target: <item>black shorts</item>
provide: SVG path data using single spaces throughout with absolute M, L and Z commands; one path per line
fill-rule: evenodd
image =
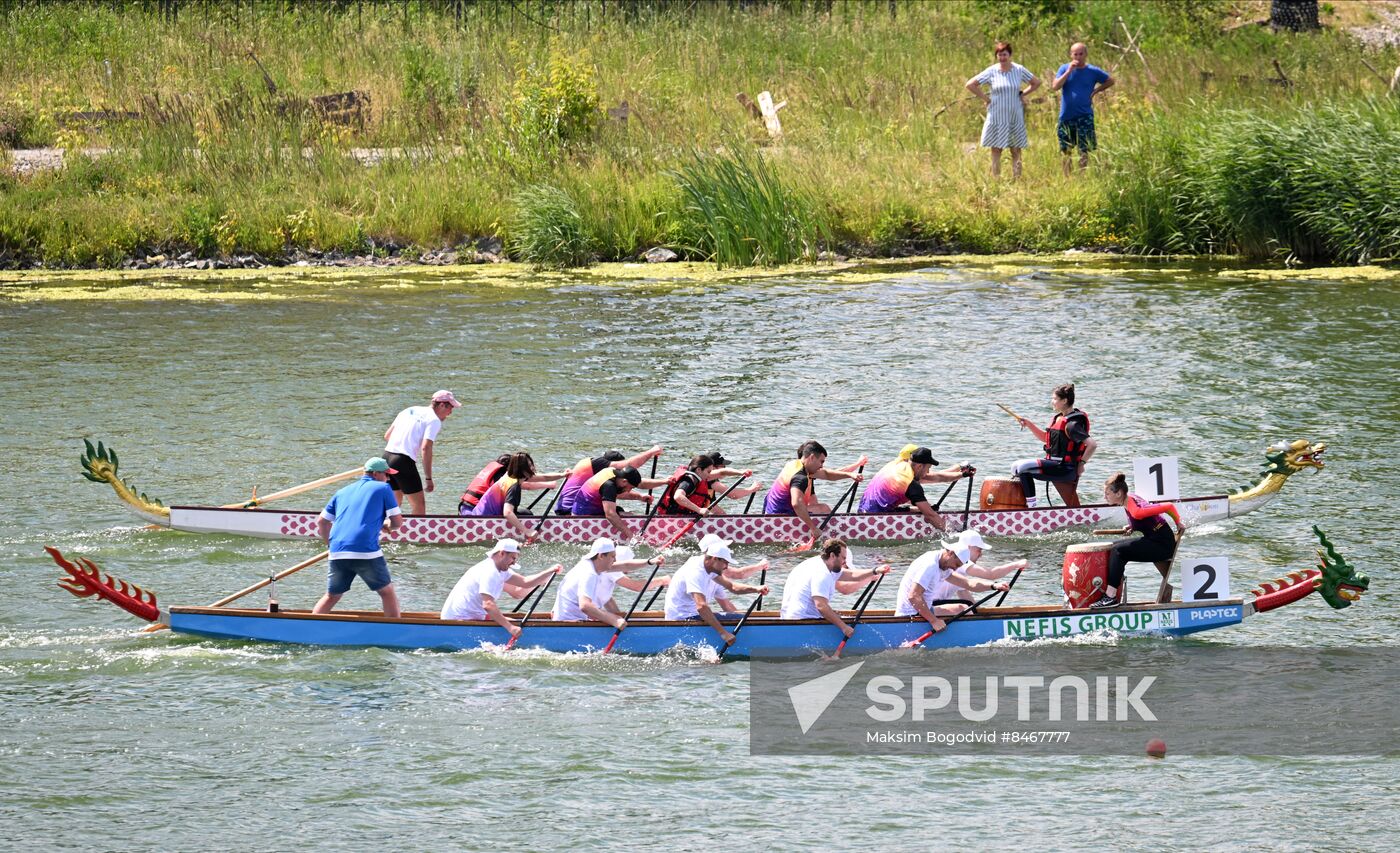
M 391 468 L 398 472 L 389 476 L 389 483 L 394 490 L 402 493 L 406 496 L 418 494 L 424 490 L 423 482 L 418 471 L 415 461 L 407 455 L 396 453 L 385 453 L 384 457 Z

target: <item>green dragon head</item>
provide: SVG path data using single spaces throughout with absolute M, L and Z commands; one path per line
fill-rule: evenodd
M 1335 609 L 1344 609 L 1360 598 L 1369 588 L 1369 577 L 1363 573 L 1354 570 L 1335 549 L 1320 529 L 1315 524 L 1312 529 L 1324 548 L 1318 550 L 1319 563 L 1318 567 L 1322 574 L 1319 580 L 1318 592 L 1329 605 Z
M 1324 466 L 1320 458 L 1326 449 L 1326 444 L 1321 442 L 1313 444 L 1301 439 L 1290 442 L 1279 442 L 1268 447 L 1265 452 L 1266 460 L 1263 474 L 1275 474 L 1286 477 L 1308 468 L 1321 470 Z
M 113 449 L 107 448 L 99 441 L 95 448 L 90 440 L 84 439 L 85 451 L 80 458 L 84 477 L 93 482 L 110 484 L 119 497 L 147 517 L 168 518 L 170 512 L 159 499 L 152 498 L 141 492 L 129 481 L 119 477 L 119 463 L 117 454 Z

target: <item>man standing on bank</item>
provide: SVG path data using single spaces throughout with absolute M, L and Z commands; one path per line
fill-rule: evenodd
M 426 515 L 425 492 L 432 492 L 434 488 L 432 472 L 434 443 L 443 422 L 461 404 L 449 390 L 441 390 L 434 394 L 428 407 L 414 406 L 405 409 L 398 414 L 385 434 L 386 444 L 384 458 L 396 472 L 389 480 L 396 498 L 400 503 L 407 499 L 408 515 Z M 424 465 L 421 478 L 417 466 L 419 460 Z
M 399 603 L 380 545 L 382 531 L 393 532 L 402 524 L 402 514 L 388 480 L 397 473 L 383 458 L 373 457 L 365 461 L 363 477 L 335 492 L 318 519 L 318 536 L 328 543 L 329 559 L 327 592 L 314 607 L 312 613 L 327 614 L 350 588 L 355 577 L 359 576 L 381 599 L 385 616 L 396 618 L 400 615 Z
M 1114 78 L 1099 67 L 1087 64 L 1087 45 L 1077 42 L 1070 47 L 1070 62 L 1061 66 L 1051 84 L 1052 91 L 1062 91 L 1057 135 L 1063 159 L 1064 175 L 1069 176 L 1072 171 L 1072 148 L 1078 147 L 1080 171 L 1087 169 L 1090 151 L 1097 149 L 1093 104 L 1093 97 L 1116 84 Z

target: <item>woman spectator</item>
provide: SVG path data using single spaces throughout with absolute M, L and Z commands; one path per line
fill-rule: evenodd
M 994 177 L 999 177 L 1002 151 L 1008 147 L 1011 151 L 1013 178 L 1020 178 L 1022 165 L 1022 151 L 1028 144 L 1025 122 L 1024 98 L 1041 86 L 1041 81 L 1027 69 L 1011 61 L 1012 47 L 1008 42 L 998 42 L 993 46 L 997 62 L 966 82 L 965 87 L 988 105 L 980 145 L 991 149 L 991 170 Z M 983 85 L 989 88 L 989 94 L 983 92 Z M 1021 87 L 1027 82 L 1030 86 L 1023 91 Z

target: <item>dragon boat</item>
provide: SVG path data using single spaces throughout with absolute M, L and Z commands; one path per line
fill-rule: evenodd
M 318 510 L 278 510 L 261 508 L 256 497 L 241 504 L 224 506 L 168 506 L 146 495 L 120 476 L 118 454 L 101 444 L 87 443 L 82 459 L 83 475 L 91 481 L 110 484 L 119 498 L 140 517 L 159 526 L 192 533 L 235 534 L 277 539 L 316 539 Z M 1194 525 L 1236 517 L 1260 508 L 1280 492 L 1289 477 L 1305 469 L 1321 470 L 1326 444 L 1297 440 L 1268 446 L 1261 479 L 1252 486 L 1232 494 L 1182 498 L 1174 502 L 1185 521 Z M 970 527 L 992 536 L 1033 536 L 1078 526 L 1127 523 L 1123 508 L 1105 504 L 1089 504 L 1078 506 L 1045 506 L 1033 508 L 942 512 L 951 533 Z M 657 515 L 646 524 L 643 539 L 652 546 L 668 543 L 688 531 L 697 538 L 712 533 L 739 544 L 794 542 L 806 539 L 808 530 L 794 515 L 734 514 L 701 518 Z M 389 540 L 424 545 L 470 545 L 486 543 L 514 534 L 504 517 L 407 516 Z M 917 512 L 873 513 L 838 512 L 831 517 L 825 532 L 853 542 L 888 542 L 928 540 L 941 534 Z M 543 518 L 522 516 L 524 522 L 538 531 L 538 542 L 583 544 L 614 532 L 603 517 L 548 516 Z M 633 523 L 641 527 L 643 520 L 631 515 Z
M 845 650 L 854 653 L 874 653 L 921 642 L 920 649 L 968 647 L 1005 639 L 1035 639 L 1108 631 L 1126 635 L 1149 634 L 1183 636 L 1239 623 L 1250 616 L 1288 605 L 1316 592 L 1334 609 L 1345 609 L 1369 589 L 1370 578 L 1352 568 L 1315 526 L 1321 544 L 1317 566 L 1259 585 L 1248 597 L 1210 601 L 1131 604 L 1107 611 L 1036 606 L 981 608 L 949 623 L 944 631 L 925 638 L 927 624 L 920 619 L 893 615 L 891 610 L 866 610 Z M 375 612 L 351 611 L 319 615 L 301 610 L 280 611 L 191 606 L 161 607 L 154 594 L 108 575 L 88 559 L 69 560 L 54 548 L 45 549 L 65 572 L 58 585 L 77 596 L 101 598 L 146 621 L 167 624 L 173 632 L 201 637 L 314 645 L 455 651 L 506 646 L 508 631 L 493 622 L 444 620 L 434 613 L 413 612 L 394 619 Z M 735 631 L 736 638 L 725 657 L 801 658 L 835 648 L 842 638 L 838 629 L 823 620 L 782 620 L 771 610 L 752 613 Z M 651 656 L 679 648 L 720 647 L 718 636 L 703 623 L 670 621 L 657 612 L 635 613 L 617 639 L 616 652 Z M 596 622 L 557 622 L 543 614 L 523 625 L 517 647 L 564 653 L 586 653 L 605 649 L 615 632 L 611 626 Z

